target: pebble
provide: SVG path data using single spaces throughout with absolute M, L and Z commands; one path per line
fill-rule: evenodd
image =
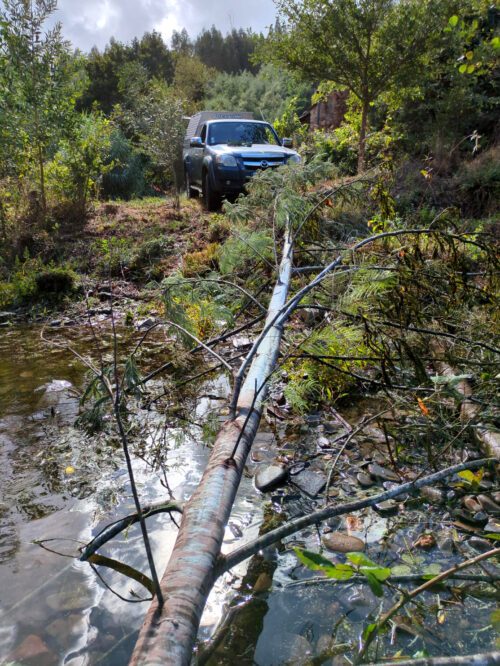
M 112 293 L 105 291 L 99 291 L 97 295 L 100 301 L 108 300 L 111 300 L 113 297 Z
M 379 478 L 386 481 L 392 481 L 397 482 L 400 480 L 397 474 L 392 471 L 385 468 L 381 466 L 377 463 L 373 463 L 368 466 L 368 470 L 373 477 Z
M 398 512 L 398 504 L 395 500 L 390 499 L 377 503 L 374 506 L 375 510 L 382 515 L 386 516 L 393 515 Z
M 30 634 L 23 641 L 7 658 L 13 662 L 19 662 L 26 666 L 52 666 L 58 663 L 58 659 L 55 654 L 51 651 L 40 637 L 34 634 Z
M 437 543 L 439 550 L 445 553 L 453 553 L 455 550 L 455 544 L 453 538 L 447 535 L 442 536 L 438 538 Z
M 492 493 L 492 498 L 495 502 L 500 504 L 500 491 L 497 491 Z
M 62 321 L 60 320 L 54 320 L 49 323 L 50 328 L 51 327 L 57 327 L 61 325 Z
M 68 588 L 63 588 L 58 592 L 47 596 L 46 600 L 47 604 L 52 610 L 59 611 L 75 611 L 87 608 L 93 602 L 93 594 L 85 585 L 81 584 Z
M 430 487 L 422 487 L 420 490 L 420 495 L 426 499 L 430 502 L 438 504 L 444 503 L 445 499 L 442 491 L 436 488 Z
M 253 592 L 254 594 L 268 591 L 272 586 L 272 578 L 269 574 L 265 573 L 261 573 L 258 577 L 253 587 Z
M 481 510 L 482 507 L 474 497 L 469 495 L 470 496 L 465 496 L 462 500 L 462 502 L 463 506 L 473 513 L 476 513 Z
M 250 347 L 252 343 L 251 342 L 250 338 L 246 337 L 234 337 L 232 341 L 233 346 L 238 349 L 241 348 L 246 347 Z
M 334 532 L 323 535 L 322 540 L 324 546 L 330 551 L 343 553 L 352 552 L 362 552 L 365 548 L 365 543 L 359 538 L 337 532 Z
M 140 330 L 146 330 L 150 328 L 154 325 L 155 321 L 153 318 L 146 318 L 148 319 L 138 321 L 137 324 L 137 328 Z
M 488 514 L 496 516 L 500 516 L 500 506 L 494 501 L 489 497 L 483 494 L 477 495 L 477 499 L 483 510 Z
M 331 445 L 329 440 L 325 437 L 321 436 L 320 438 L 319 436 L 317 443 L 318 447 L 325 449 L 326 448 L 331 448 Z
M 468 543 L 471 547 L 480 552 L 485 552 L 489 551 L 492 547 L 491 543 L 486 539 L 479 537 L 473 536 L 468 539 Z
M 367 474 L 363 472 L 359 472 L 356 477 L 357 480 L 360 485 L 365 488 L 373 486 L 374 482 L 370 475 Z
M 285 478 L 287 474 L 287 467 L 283 464 L 274 464 L 258 470 L 255 476 L 255 487 L 262 492 L 266 492 L 279 485 Z
M 478 512 L 473 515 L 467 511 L 462 509 L 455 509 L 453 513 L 454 518 L 474 526 L 482 527 L 484 525 L 488 522 L 488 517 L 482 512 Z

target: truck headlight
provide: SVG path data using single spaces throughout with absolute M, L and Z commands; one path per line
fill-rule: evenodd
M 295 153 L 289 156 L 287 162 L 301 163 L 301 156 Z
M 230 155 L 217 155 L 215 159 L 216 164 L 227 167 L 237 167 L 237 162 L 234 156 Z

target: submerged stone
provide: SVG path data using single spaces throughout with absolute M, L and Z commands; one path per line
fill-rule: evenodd
M 59 660 L 56 656 L 47 646 L 41 638 L 33 633 L 25 638 L 21 644 L 7 657 L 14 663 L 21 663 L 26 666 L 51 666 L 57 664 Z
M 491 542 L 486 539 L 479 537 L 473 536 L 468 539 L 468 543 L 471 547 L 480 552 L 485 552 L 489 551 L 492 547 Z
M 398 512 L 398 504 L 395 500 L 390 499 L 377 503 L 374 506 L 375 510 L 382 515 L 386 516 L 393 515 Z
M 496 516 L 500 516 L 500 506 L 488 496 L 483 494 L 477 496 L 478 502 L 486 513 Z
M 440 504 L 444 503 L 445 499 L 444 494 L 440 489 L 431 487 L 422 487 L 420 490 L 420 495 L 432 503 Z
M 365 543 L 359 538 L 337 532 L 334 532 L 323 535 L 322 540 L 324 546 L 330 551 L 343 553 L 352 552 L 362 552 L 365 548 Z
M 258 470 L 254 478 L 256 488 L 262 492 L 267 492 L 280 484 L 285 479 L 287 472 L 286 465 L 277 463 Z
M 356 477 L 357 480 L 360 485 L 365 488 L 373 486 L 374 482 L 371 476 L 370 475 L 363 472 L 359 472 Z
M 381 466 L 377 463 L 373 463 L 368 466 L 368 470 L 373 477 L 379 478 L 385 481 L 392 481 L 396 482 L 400 481 L 400 480 L 397 474 L 390 470 Z
M 292 483 L 309 496 L 313 498 L 323 490 L 326 485 L 327 477 L 320 471 L 314 471 L 309 469 L 305 469 L 291 477 Z

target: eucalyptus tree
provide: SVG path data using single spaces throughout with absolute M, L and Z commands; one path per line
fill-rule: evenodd
M 426 51 L 432 24 L 431 0 L 275 0 L 281 28 L 271 30 L 267 39 L 261 43 L 260 57 L 265 58 L 296 73 L 306 80 L 329 82 L 332 87 L 347 89 L 358 102 L 361 110 L 359 135 L 358 172 L 365 169 L 365 149 L 369 108 L 382 94 L 393 91 L 417 81 L 426 62 Z
M 25 161 L 35 163 L 39 181 L 41 209 L 45 214 L 47 204 L 46 195 L 45 161 L 50 153 L 54 153 L 59 138 L 75 118 L 73 111 L 75 102 L 83 81 L 79 73 L 79 61 L 71 54 L 69 42 L 63 41 L 60 24 L 49 30 L 45 30 L 45 22 L 56 9 L 56 0 L 3 0 L 0 9 L 0 52 L 3 59 L 2 83 L 7 82 L 1 106 L 2 117 L 10 118 L 6 130 L 2 132 L 2 139 L 15 148 L 21 148 L 15 154 L 24 153 Z

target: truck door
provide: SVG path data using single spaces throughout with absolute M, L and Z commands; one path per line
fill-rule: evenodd
M 197 148 L 191 148 L 192 176 L 192 181 L 201 187 L 202 183 L 202 166 L 204 154 L 204 147 Z M 207 126 L 203 125 L 199 136 L 201 137 L 203 144 L 205 144 L 206 140 Z

